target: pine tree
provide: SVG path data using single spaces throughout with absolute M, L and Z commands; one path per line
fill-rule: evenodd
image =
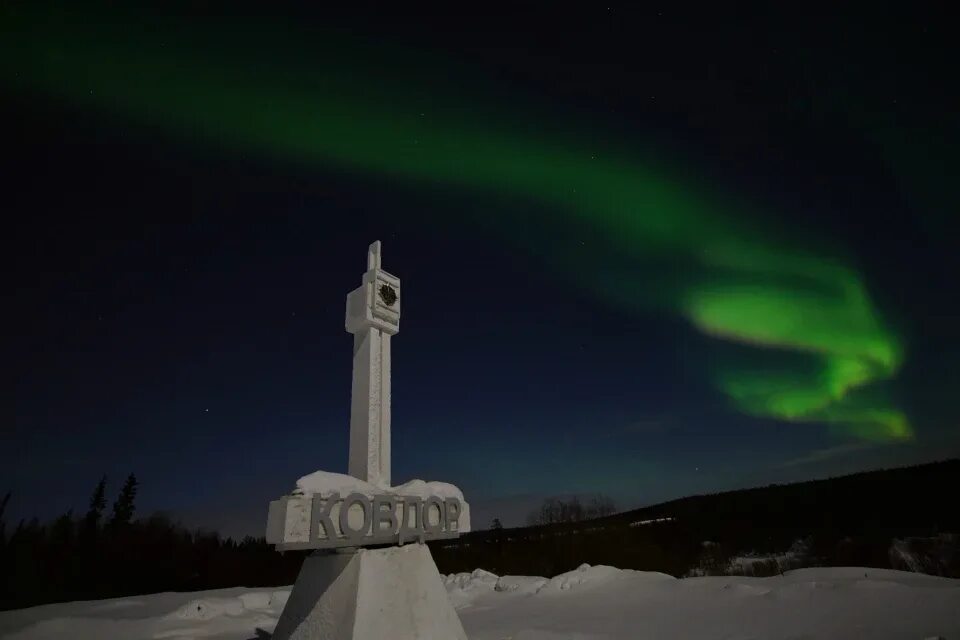
M 494 518 L 492 522 L 491 529 L 495 530 L 499 530 L 503 529 L 503 526 L 499 518 Z
M 113 506 L 113 514 L 110 522 L 110 526 L 115 528 L 127 525 L 131 522 L 135 509 L 134 503 L 138 484 L 135 476 L 132 472 L 125 482 L 118 497 Z
M 89 509 L 85 517 L 85 528 L 91 531 L 97 529 L 104 510 L 106 506 L 105 492 L 107 479 L 104 475 L 97 485 L 93 494 L 91 497 Z

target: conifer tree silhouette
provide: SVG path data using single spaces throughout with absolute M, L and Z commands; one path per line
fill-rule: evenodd
M 103 476 L 97 485 L 90 499 L 89 508 L 84 520 L 86 530 L 95 530 L 99 524 L 106 505 L 105 491 L 107 478 Z
M 113 506 L 113 514 L 110 522 L 110 526 L 115 529 L 127 525 L 131 522 L 135 509 L 135 500 L 138 483 L 134 474 L 132 472 L 125 482 L 118 497 Z

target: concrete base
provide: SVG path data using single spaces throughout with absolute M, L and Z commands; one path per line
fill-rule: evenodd
M 428 548 L 421 544 L 409 544 L 404 546 L 344 553 L 316 553 L 306 558 L 271 640 L 468 640 L 448 596 Z

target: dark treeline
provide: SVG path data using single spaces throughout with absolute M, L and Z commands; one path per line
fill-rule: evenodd
M 856 566 L 909 569 L 960 577 L 960 537 L 960 510 L 956 509 L 955 487 L 960 485 L 960 459 L 943 462 L 816 481 L 691 497 L 638 510 L 590 519 L 580 517 L 613 508 L 602 496 L 587 503 L 582 514 L 570 501 L 547 500 L 534 517 L 554 523 L 508 530 L 500 526 L 463 535 L 458 540 L 428 542 L 440 572 L 451 573 L 482 568 L 498 574 L 553 576 L 586 563 L 662 572 L 678 576 L 729 571 L 729 558 L 747 553 L 778 554 L 791 550 L 791 566 Z M 108 512 L 105 479 L 96 485 L 85 514 L 67 513 L 48 524 L 21 521 L 12 531 L 2 516 L 12 496 L 0 498 L 0 609 L 19 608 L 52 602 L 106 598 L 167 591 L 190 591 L 239 586 L 269 587 L 293 584 L 306 552 L 276 553 L 262 538 L 224 539 L 214 532 L 190 531 L 161 513 L 134 520 L 137 480 L 131 474 Z M 782 565 L 768 563 L 768 571 L 783 570 Z
M 106 510 L 106 478 L 102 479 L 94 489 L 87 512 L 78 517 L 71 511 L 44 525 L 35 518 L 28 522 L 22 521 L 12 530 L 4 521 L 3 513 L 11 498 L 10 492 L 0 500 L 0 610 L 20 608 L 53 602 L 96 599 L 168 591 L 189 591 L 238 586 L 260 587 L 290 584 L 296 576 L 304 554 L 290 553 L 281 556 L 261 538 L 246 537 L 242 540 L 222 539 L 217 533 L 189 530 L 162 513 L 134 520 L 137 479 L 131 474 L 124 484 L 110 511 Z
M 605 564 L 627 569 L 658 571 L 677 576 L 728 573 L 731 558 L 748 554 L 789 556 L 779 565 L 768 563 L 770 570 L 808 566 L 857 566 L 914 570 L 960 578 L 960 509 L 956 508 L 956 488 L 960 483 L 960 459 L 909 467 L 868 472 L 836 478 L 690 497 L 628 512 L 590 520 L 513 529 L 496 528 L 468 533 L 456 540 L 430 543 L 440 572 L 451 573 L 482 568 L 497 574 L 552 576 L 574 569 L 581 564 Z M 557 505 L 545 503 L 547 522 Z M 538 511 L 531 517 L 543 521 Z
M 527 521 L 528 526 L 543 525 L 588 520 L 611 515 L 617 511 L 613 500 L 602 494 L 594 494 L 581 499 L 578 495 L 567 498 L 554 497 L 545 499 L 539 509 L 533 511 L 528 514 Z

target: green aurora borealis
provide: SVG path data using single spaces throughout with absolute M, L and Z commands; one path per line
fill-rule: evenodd
M 913 437 L 907 418 L 886 395 L 883 382 L 893 377 L 904 359 L 904 348 L 870 297 L 864 278 L 849 262 L 791 241 L 789 229 L 773 234 L 719 191 L 688 183 L 649 153 L 601 153 L 589 146 L 590 124 L 572 120 L 568 131 L 545 133 L 506 103 L 493 116 L 439 85 L 426 86 L 396 82 L 375 87 L 366 65 L 342 66 L 351 57 L 315 54 L 293 65 L 279 52 L 276 60 L 250 60 L 237 39 L 206 44 L 184 29 L 171 33 L 156 25 L 78 26 L 62 17 L 19 14 L 10 18 L 23 38 L 5 37 L 3 79 L 76 105 L 234 150 L 290 159 L 320 169 L 335 168 L 398 180 L 424 190 L 437 186 L 529 202 L 549 212 L 552 228 L 590 228 L 590 247 L 583 251 L 558 246 L 544 257 L 557 274 L 620 306 L 679 314 L 705 335 L 740 345 L 747 356 L 719 360 L 704 370 L 739 411 L 749 415 L 799 423 L 826 424 L 841 435 L 876 441 L 904 440 Z M 522 245 L 536 245 L 536 237 L 520 236 L 514 218 L 491 209 L 482 222 Z M 668 281 L 649 283 L 656 271 L 637 266 L 680 265 Z M 617 255 L 618 265 L 634 265 L 634 270 L 613 268 L 605 257 Z M 283 52 L 283 37 L 270 41 Z

